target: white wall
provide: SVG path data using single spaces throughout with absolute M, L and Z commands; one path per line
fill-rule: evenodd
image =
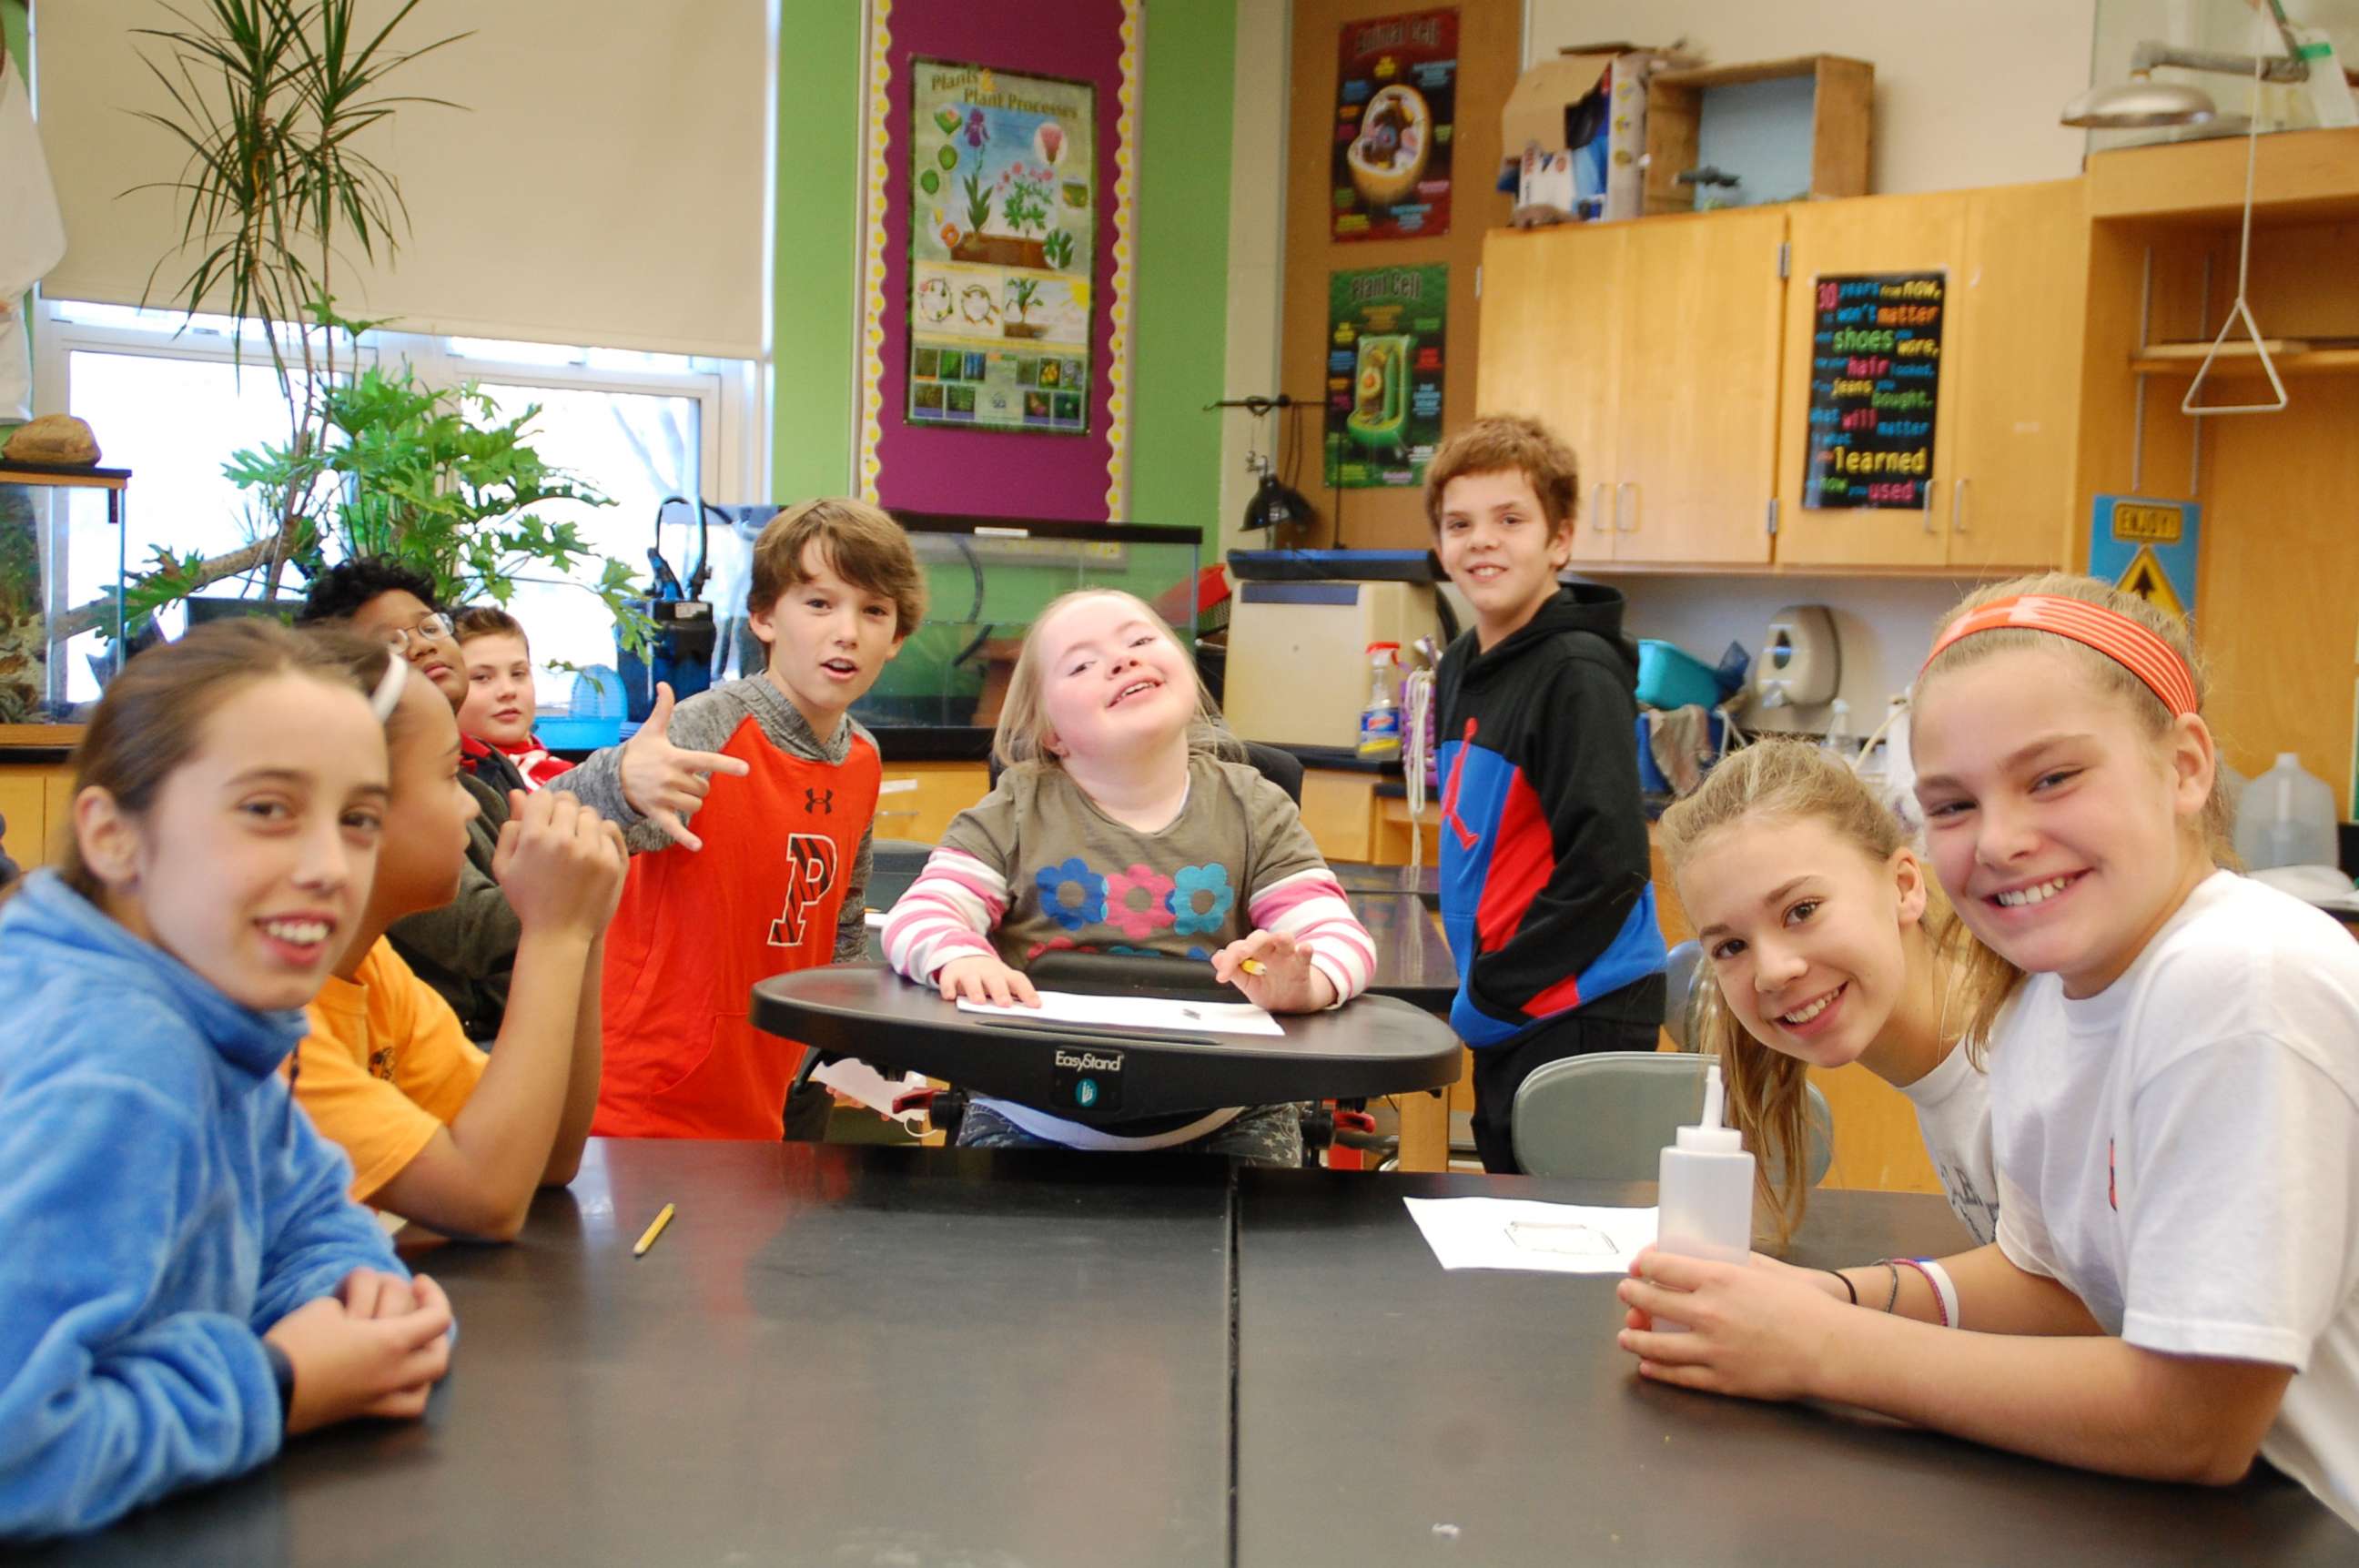
M 1285 232 L 1285 151 L 1289 114 L 1290 0 L 1236 0 L 1236 38 L 1233 106 L 1224 397 L 1266 395 L 1278 391 Z M 1320 410 L 1298 414 L 1275 412 L 1257 419 L 1243 409 L 1223 413 L 1219 532 L 1207 552 L 1223 554 L 1245 541 L 1235 525 L 1256 485 L 1244 467 L 1248 450 L 1275 453 L 1288 419 L 1296 419 L 1304 443 L 1316 443 Z
M 2064 178 L 2079 173 L 2083 134 L 2060 126 L 2057 114 L 2090 80 L 2095 0 L 1527 0 L 1527 63 L 1570 45 L 1616 39 L 1666 46 L 1680 38 L 1715 65 L 1823 53 L 1865 60 L 1875 68 L 1875 98 L 1871 189 L 1878 192 L 1907 192 Z

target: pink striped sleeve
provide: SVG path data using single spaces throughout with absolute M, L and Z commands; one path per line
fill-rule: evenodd
M 1340 1004 L 1360 994 L 1373 979 L 1375 962 L 1374 940 L 1352 911 L 1339 882 L 1322 864 L 1273 882 L 1256 892 L 1248 904 L 1254 926 L 1288 935 L 1308 953 L 1311 963 L 1331 980 Z
M 934 850 L 922 872 L 894 906 L 887 918 L 883 939 L 887 961 L 896 971 L 913 980 L 930 983 L 942 966 L 955 957 L 995 953 L 987 936 L 1005 913 L 1007 902 L 1006 879 L 979 857 L 947 845 Z

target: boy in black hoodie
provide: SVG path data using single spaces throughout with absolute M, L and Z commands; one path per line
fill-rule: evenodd
M 1435 697 L 1441 817 L 1441 902 L 1445 929 L 1462 979 L 1451 1022 L 1474 1052 L 1474 1135 L 1486 1171 L 1516 1172 L 1509 1116 L 1517 1086 L 1542 1062 L 1598 1051 L 1654 1051 L 1664 1007 L 1664 946 L 1656 916 L 1635 738 L 1636 648 L 1622 630 L 1623 595 L 1607 587 L 1556 582 L 1571 555 L 1578 477 L 1574 453 L 1541 424 L 1524 416 L 1484 417 L 1446 441 L 1427 470 L 1424 496 L 1441 565 L 1473 605 L 1476 624 L 1444 653 Z

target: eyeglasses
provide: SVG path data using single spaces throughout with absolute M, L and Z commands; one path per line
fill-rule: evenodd
M 429 642 L 449 637 L 452 633 L 453 624 L 448 616 L 440 613 L 429 613 L 409 628 L 396 626 L 384 628 L 379 635 L 379 640 L 395 651 L 406 651 L 413 637 Z

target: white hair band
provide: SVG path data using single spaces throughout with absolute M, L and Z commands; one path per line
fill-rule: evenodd
M 391 653 L 386 670 L 381 677 L 369 699 L 371 708 L 380 724 L 389 723 L 403 691 L 409 668 L 409 662 L 399 651 Z

